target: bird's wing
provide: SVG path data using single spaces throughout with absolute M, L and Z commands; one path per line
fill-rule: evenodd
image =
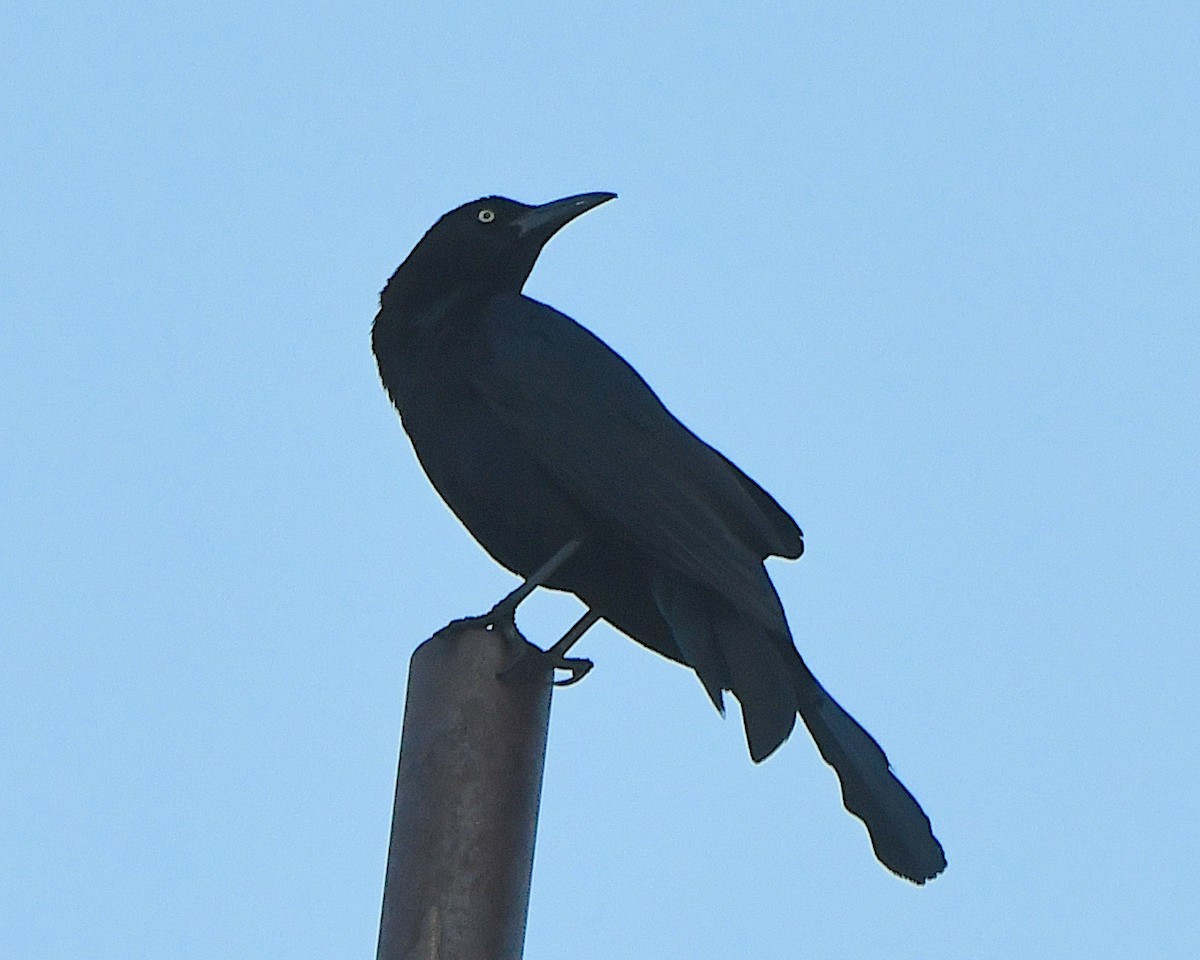
M 798 555 L 799 530 L 781 508 L 726 459 L 694 435 L 667 410 L 635 370 L 604 343 L 565 315 L 526 297 L 497 297 L 485 312 L 482 334 L 485 361 L 473 373 L 474 385 L 497 416 L 520 440 L 523 455 L 536 459 L 548 476 L 614 539 L 631 543 L 660 562 L 711 588 L 770 627 L 776 626 L 783 614 L 760 561 L 769 553 Z M 770 503 L 796 532 L 792 541 L 783 535 L 787 528 L 764 508 Z

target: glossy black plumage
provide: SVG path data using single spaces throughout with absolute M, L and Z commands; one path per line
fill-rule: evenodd
M 918 803 L 892 774 L 881 748 L 816 682 L 794 647 L 781 604 L 762 563 L 767 556 L 800 557 L 804 546 L 798 525 L 760 486 L 671 415 L 634 369 L 594 335 L 559 312 L 520 293 L 543 245 L 562 225 L 613 195 L 588 194 L 534 207 L 493 196 L 451 210 L 431 228 L 387 283 L 371 335 L 380 374 L 430 481 L 467 528 L 499 563 L 526 577 L 571 539 L 582 544 L 547 584 L 571 592 L 620 630 L 655 651 L 693 668 L 719 710 L 727 689 L 739 700 L 751 757 L 760 762 L 788 738 L 799 712 L 824 757 L 838 772 L 846 807 L 866 823 L 878 858 L 891 870 L 922 883 L 946 866 L 942 852 Z

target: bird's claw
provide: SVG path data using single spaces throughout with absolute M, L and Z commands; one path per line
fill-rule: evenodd
M 546 659 L 550 661 L 552 669 L 566 671 L 571 675 L 562 679 L 553 681 L 554 686 L 563 687 L 572 685 L 582 680 L 594 666 L 594 662 L 586 658 L 553 657 L 549 655 L 551 651 L 547 651 Z
M 487 629 L 501 636 L 511 642 L 526 642 L 516 625 L 513 615 L 492 617 L 489 613 L 483 618 Z
M 553 650 L 539 651 L 524 654 L 498 675 L 504 681 L 521 681 L 544 680 L 548 672 L 553 679 L 553 672 L 560 669 L 567 672 L 571 675 L 561 680 L 551 679 L 552 685 L 560 687 L 572 685 L 582 680 L 594 666 L 593 661 L 583 658 L 569 658 L 556 654 Z
M 449 626 L 460 629 L 482 629 L 499 634 L 510 640 L 524 640 L 515 623 L 515 611 L 505 605 L 503 601 L 486 613 L 479 615 L 460 618 L 451 622 Z

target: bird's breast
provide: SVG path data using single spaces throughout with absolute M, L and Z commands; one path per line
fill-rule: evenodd
M 570 540 L 582 536 L 584 523 L 576 504 L 552 481 L 538 463 L 536 452 L 523 449 L 520 439 L 493 415 L 482 398 L 466 384 L 430 384 L 427 393 L 401 409 L 401 418 L 419 460 L 429 480 L 452 511 L 497 562 L 520 575 L 528 575 Z

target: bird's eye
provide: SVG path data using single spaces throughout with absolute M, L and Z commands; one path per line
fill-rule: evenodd
M 477 218 L 481 223 L 489 223 L 495 220 L 495 211 L 486 208 L 479 211 Z

